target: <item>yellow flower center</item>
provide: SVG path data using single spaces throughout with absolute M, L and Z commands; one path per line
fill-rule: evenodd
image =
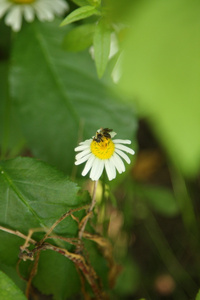
M 29 4 L 33 2 L 35 2 L 35 0 L 13 0 L 11 1 L 17 4 Z
M 113 154 L 115 149 L 115 145 L 114 144 L 110 138 L 103 137 L 102 140 L 103 141 L 98 142 L 94 140 L 92 141 L 91 146 L 91 152 L 97 157 L 101 159 L 109 159 Z

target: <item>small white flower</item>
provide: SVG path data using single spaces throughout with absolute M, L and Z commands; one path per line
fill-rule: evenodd
M 36 15 L 39 20 L 43 22 L 44 21 L 52 21 L 55 15 L 59 16 L 63 14 L 68 8 L 68 4 L 63 0 L 0 0 L 0 19 L 5 15 L 5 21 L 6 25 L 11 26 L 14 31 L 18 32 L 21 28 L 23 16 L 27 22 L 32 22 Z
M 75 165 L 79 165 L 86 162 L 86 164 L 82 172 L 82 176 L 85 176 L 90 170 L 90 174 L 89 176 L 93 181 L 97 181 L 101 176 L 104 169 L 105 168 L 109 180 L 115 179 L 116 175 L 116 169 L 120 174 L 125 171 L 125 166 L 122 157 L 130 165 L 130 160 L 128 156 L 124 152 L 134 155 L 134 150 L 122 144 L 131 144 L 131 140 L 111 139 L 117 134 L 111 130 L 107 128 L 102 128 L 97 131 L 96 135 L 92 138 L 80 143 L 78 147 L 75 148 L 75 152 L 81 152 L 77 154 L 75 158 L 76 158 Z

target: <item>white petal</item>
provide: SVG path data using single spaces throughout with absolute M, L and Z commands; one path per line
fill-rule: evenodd
M 22 19 L 22 12 L 19 6 L 13 6 L 9 13 L 6 16 L 5 21 L 6 25 L 10 25 L 12 27 L 13 31 L 19 31 L 21 27 Z
M 75 162 L 75 165 L 79 165 L 88 160 L 92 154 L 90 152 L 89 154 L 83 157 Z
M 79 153 L 75 156 L 76 160 L 78 160 L 85 156 L 89 153 L 91 153 L 90 147 L 88 150 L 88 148 Z
M 40 5 L 37 4 L 39 3 L 35 3 L 34 6 L 35 11 L 38 19 L 42 22 L 46 20 L 45 16 L 46 15 L 42 13 L 44 12 L 40 9 Z
M 79 146 L 74 149 L 76 152 L 84 150 L 89 148 L 89 146 L 87 145 L 81 145 Z
M 118 149 L 120 149 L 124 151 L 133 155 L 135 152 L 134 150 L 126 146 L 119 144 L 115 144 L 115 148 Z
M 131 144 L 131 142 L 132 141 L 128 140 L 117 139 L 112 141 L 116 144 Z
M 69 6 L 67 2 L 59 0 L 54 1 L 50 0 L 49 2 L 48 0 L 48 4 L 54 12 L 55 13 L 59 15 L 64 13 L 65 11 L 69 9 Z
M 97 171 L 96 175 L 97 176 L 93 179 L 97 181 L 101 176 L 102 175 L 105 163 L 104 159 L 103 161 L 102 159 L 101 162 Z
M 113 131 L 111 132 L 110 133 L 111 138 L 113 138 L 117 133 Z
M 105 166 L 108 177 L 108 178 L 110 181 L 116 177 L 116 171 L 115 167 L 110 160 L 105 160 Z
M 95 158 L 95 160 L 94 160 L 92 168 L 91 167 L 90 178 L 93 180 L 98 180 L 100 177 L 103 171 L 104 164 L 103 160 L 99 159 L 100 158 Z
M 12 4 L 10 3 L 12 2 L 8 2 L 4 1 L 3 3 L 0 3 L 0 18 L 1 18 Z
M 28 5 L 24 5 L 24 17 L 27 22 L 32 22 L 34 19 L 34 8 L 33 10 L 32 6 Z
M 110 159 L 115 166 L 117 170 L 120 174 L 125 171 L 125 167 L 123 162 L 121 158 L 120 158 L 115 152 L 112 157 Z
M 88 139 L 84 141 L 79 143 L 79 145 L 90 145 L 93 139 Z
M 112 174 L 112 169 L 111 171 L 110 166 L 107 159 L 106 161 L 105 159 L 105 167 L 107 175 L 109 180 L 112 180 L 113 175 Z
M 115 153 L 119 154 L 129 165 L 131 161 L 129 158 L 125 153 L 118 149 L 115 149 Z
M 48 9 L 47 5 L 45 5 L 45 3 L 41 1 L 37 1 L 34 5 L 35 10 L 38 18 L 40 21 L 50 21 L 54 19 L 54 15 L 52 11 Z
M 84 176 L 89 172 L 96 157 L 92 154 L 91 155 L 86 164 L 82 172 L 82 176 Z

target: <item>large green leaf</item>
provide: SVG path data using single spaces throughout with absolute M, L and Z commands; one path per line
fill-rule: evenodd
M 15 299 L 16 300 L 26 300 L 26 298 L 21 291 L 7 275 L 0 271 L 0 299 L 11 300 Z
M 42 23 L 36 22 L 29 24 L 21 31 L 16 40 L 13 48 L 12 63 L 10 81 L 12 95 L 19 113 L 23 131 L 27 139 L 33 153 L 37 157 L 47 161 L 66 171 L 70 174 L 74 163 L 74 148 L 77 144 L 79 140 L 89 138 L 94 135 L 97 129 L 101 127 L 107 127 L 111 128 L 118 133 L 117 138 L 127 138 L 131 139 L 134 135 L 136 130 L 136 122 L 135 115 L 132 109 L 124 104 L 119 103 L 120 97 L 111 92 L 111 86 L 106 79 L 99 80 L 97 76 L 94 64 L 88 52 L 74 53 L 69 53 L 62 50 L 61 46 L 63 39 L 66 34 L 66 28 L 59 28 L 60 21 L 55 21 L 51 23 Z
M 175 1 L 159 1 L 139 1 L 138 8 L 134 7 L 131 14 L 130 29 L 125 47 L 124 58 L 124 74 L 122 78 L 122 85 L 125 91 L 136 98 L 142 114 L 148 117 L 155 131 L 162 142 L 175 165 L 188 175 L 193 175 L 199 170 L 200 162 L 200 138 L 199 140 L 200 114 L 200 45 L 199 39 L 200 25 L 200 5 L 199 1 L 174 0 Z
M 54 295 L 54 300 L 63 299 L 67 299 L 73 295 L 78 295 L 80 290 L 80 280 L 76 269 L 74 265 L 70 260 L 63 256 L 57 253 L 50 251 L 46 251 L 41 253 L 38 269 L 38 272 L 33 282 L 36 287 L 44 294 L 50 295 Z
M 0 163 L 0 174 L 1 178 L 0 182 L 1 198 L 0 203 L 1 207 L 0 212 L 0 219 L 1 223 L 25 232 L 30 228 L 36 228 L 41 226 L 48 227 L 65 212 L 71 208 L 76 207 L 81 205 L 80 200 L 77 195 L 78 188 L 76 184 L 68 180 L 64 174 L 59 172 L 45 163 L 29 158 L 17 158 L 12 160 L 6 161 Z M 69 233 L 74 234 L 74 230 L 71 225 L 74 222 L 69 218 L 66 225 L 60 225 L 60 230 L 69 230 Z
M 11 100 L 9 96 L 8 79 L 8 75 L 9 65 L 7 61 L 2 61 L 4 62 L 0 62 L 0 140 L 1 156 L 4 157 L 9 153 L 10 157 L 14 155 L 23 147 L 24 143 L 24 139 L 21 133 L 18 120 L 17 115 L 14 109 L 13 109 Z
M 21 231 L 22 233 L 27 234 L 29 229 L 41 227 L 45 226 L 49 227 L 64 213 L 70 209 L 81 206 L 86 201 L 77 196 L 78 188 L 76 184 L 68 180 L 65 175 L 45 163 L 29 158 L 17 158 L 12 160 L 6 161 L 0 163 L 0 224 L 5 227 Z M 44 292 L 48 294 L 53 293 L 58 300 L 62 293 L 69 295 L 79 291 L 79 279 L 75 267 L 68 259 L 56 254 L 51 251 L 45 251 L 40 261 L 38 273 L 35 279 L 36 285 Z M 15 265 L 18 259 L 19 247 L 25 242 L 20 238 L 6 232 L 0 231 L 0 247 L 0 263 L 9 266 Z M 54 231 L 67 237 L 76 236 L 77 232 L 77 224 L 71 217 L 67 217 Z M 67 290 L 65 282 L 60 280 L 61 277 L 65 278 L 66 274 L 71 274 L 68 279 L 68 285 L 73 287 Z M 39 282 L 46 281 L 44 288 Z M 24 269 L 24 262 L 21 268 Z M 59 272 L 59 276 L 54 275 Z M 26 263 L 27 268 L 30 265 Z M 54 264 L 54 269 L 51 265 Z
M 7 92 L 8 68 L 8 64 L 6 63 L 2 63 L 1 61 L 0 66 L 0 99 L 1 97 L 0 106 L 0 138 L 1 152 L 5 153 L 5 149 L 6 145 L 4 147 L 4 144 L 7 144 L 6 138 L 5 136 L 8 130 L 5 128 L 7 116 L 6 111 L 6 100 Z

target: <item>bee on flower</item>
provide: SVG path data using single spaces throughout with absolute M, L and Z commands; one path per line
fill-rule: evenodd
M 131 144 L 131 140 L 113 139 L 116 134 L 112 129 L 106 128 L 101 128 L 97 130 L 96 135 L 92 138 L 80 143 L 78 147 L 75 148 L 75 152 L 81 152 L 77 154 L 75 158 L 76 158 L 75 165 L 79 165 L 83 163 L 86 163 L 84 168 L 82 172 L 82 176 L 85 176 L 90 170 L 90 174 L 89 176 L 93 181 L 97 181 L 101 176 L 105 167 L 105 169 L 109 180 L 113 180 L 116 176 L 116 169 L 120 174 L 125 171 L 124 159 L 130 165 L 130 159 L 126 153 L 134 155 L 134 150 L 124 145 Z
M 18 31 L 21 29 L 23 16 L 27 22 L 33 22 L 36 15 L 41 22 L 48 21 L 52 21 L 55 16 L 60 16 L 64 14 L 68 8 L 68 3 L 64 0 L 0 0 L 0 19 L 5 15 L 5 24 L 12 27 L 13 31 Z

